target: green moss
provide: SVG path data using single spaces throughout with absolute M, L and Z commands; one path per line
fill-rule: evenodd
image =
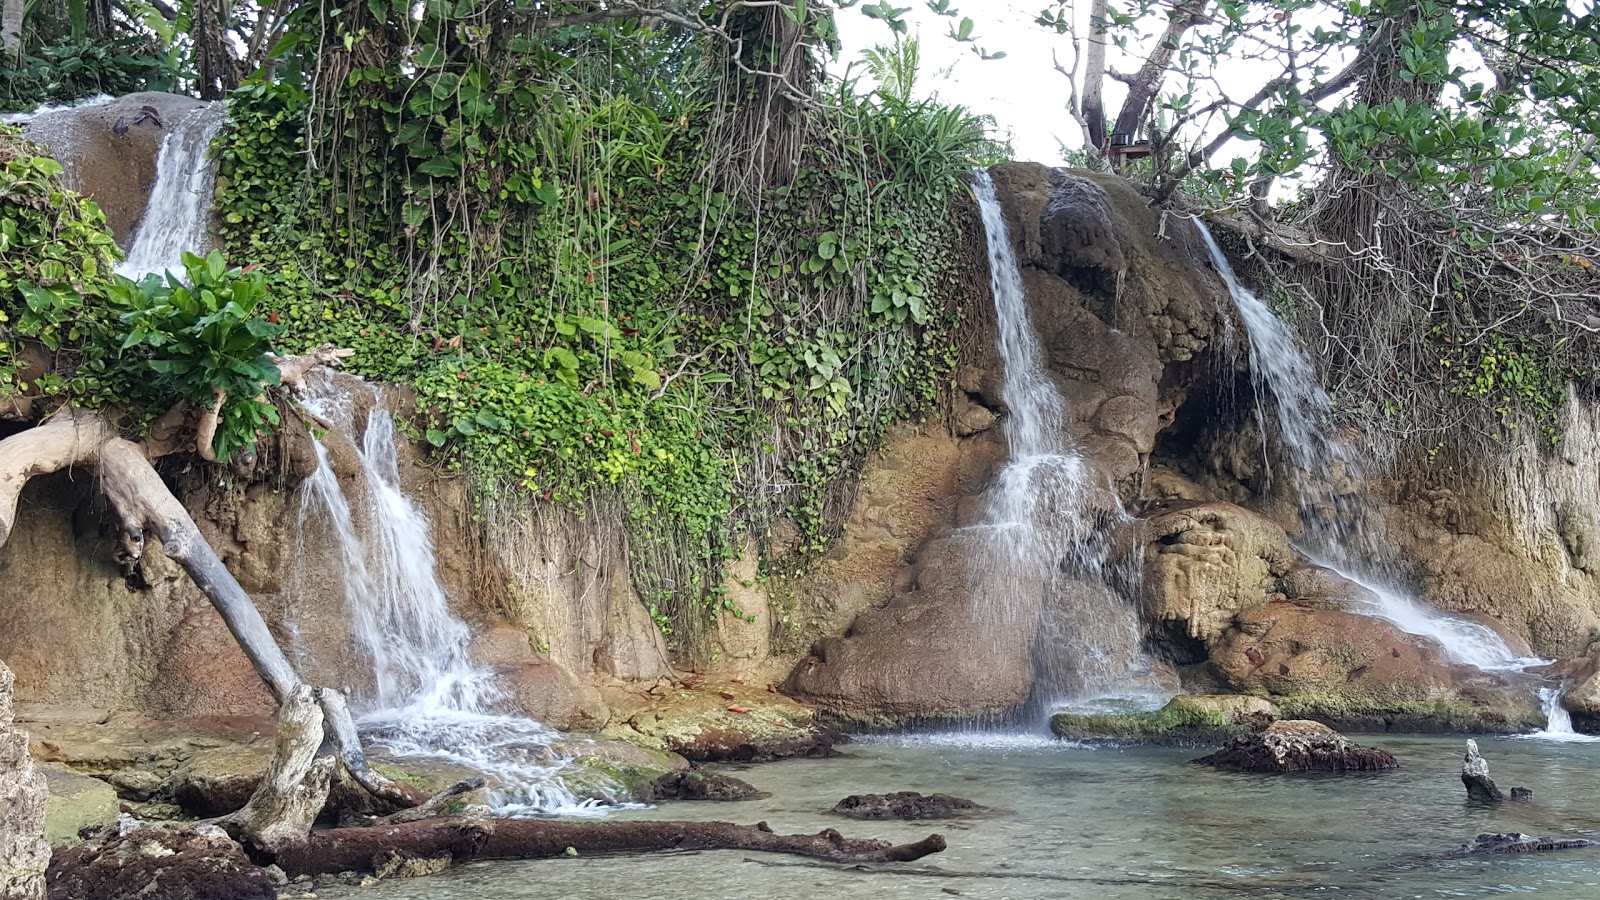
M 1215 743 L 1256 729 L 1278 717 L 1278 710 L 1269 702 L 1257 697 L 1224 695 L 1220 696 L 1179 696 L 1156 711 L 1127 713 L 1059 713 L 1051 717 L 1051 730 L 1058 736 L 1071 740 L 1116 742 L 1196 744 Z

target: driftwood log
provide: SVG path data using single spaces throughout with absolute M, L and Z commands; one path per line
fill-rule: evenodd
M 937 833 L 911 844 L 895 845 L 887 841 L 846 838 L 831 828 L 812 835 L 777 835 L 764 822 L 751 826 L 719 822 L 598 822 L 542 819 L 472 819 L 446 818 L 397 825 L 345 828 L 313 832 L 307 840 L 284 847 L 272 861 L 291 877 L 369 870 L 394 858 L 461 861 L 492 859 L 529 859 L 602 853 L 726 849 L 792 854 L 846 862 L 909 862 L 946 849 L 945 837 Z

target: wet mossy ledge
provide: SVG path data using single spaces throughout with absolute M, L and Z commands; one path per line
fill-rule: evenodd
M 1181 695 L 1154 711 L 1126 712 L 1068 711 L 1051 716 L 1050 731 L 1062 739 L 1086 743 L 1097 743 L 1194 746 L 1216 745 L 1258 731 L 1279 720 L 1310 720 L 1344 732 L 1367 733 L 1437 733 L 1502 734 L 1532 732 L 1546 724 L 1536 709 L 1515 705 L 1458 701 L 1398 701 L 1388 705 L 1364 704 L 1336 696 L 1265 697 L 1248 695 Z

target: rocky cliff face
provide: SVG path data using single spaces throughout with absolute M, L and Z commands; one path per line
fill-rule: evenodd
M 50 852 L 45 836 L 46 781 L 29 755 L 27 735 L 11 728 L 13 675 L 4 664 L 0 662 L 0 896 L 9 900 L 41 900 L 45 895 L 45 872 L 49 864 Z
M 1385 726 L 1441 710 L 1462 724 L 1509 722 L 1521 713 L 1497 683 L 1441 661 L 1435 646 L 1352 612 L 1359 588 L 1306 562 L 1289 543 L 1299 525 L 1292 498 L 1264 491 L 1262 445 L 1231 307 L 1189 223 L 1156 213 L 1121 179 L 1020 164 L 994 170 L 1051 377 L 1068 404 L 1067 434 L 1137 517 L 1114 542 L 1144 573 L 1138 602 L 1157 654 L 1195 690 L 1225 689 L 1283 697 L 1297 714 L 1361 716 Z M 897 426 L 867 464 L 841 537 L 821 560 L 774 591 L 758 579 L 754 545 L 733 568 L 726 587 L 755 623 L 729 617 L 717 628 L 714 671 L 762 686 L 769 681 L 843 719 L 875 723 L 1000 713 L 1026 700 L 1043 616 L 1101 588 L 1055 578 L 1004 617 L 972 589 L 971 574 L 985 564 L 962 529 L 983 519 L 985 488 L 1006 456 L 991 298 L 973 297 L 974 328 L 945 423 Z M 0 656 L 17 671 L 19 700 L 99 716 L 112 709 L 154 716 L 257 716 L 271 710 L 270 699 L 212 609 L 176 568 L 153 552 L 131 573 L 117 568 L 103 510 L 89 487 L 66 472 L 30 484 L 16 531 L 0 554 L 0 579 L 28 586 L 0 605 Z M 407 448 L 402 478 L 432 519 L 443 581 L 457 613 L 476 629 L 475 658 L 500 670 L 508 692 L 531 716 L 561 727 L 596 729 L 636 717 L 641 686 L 675 677 L 666 645 L 629 581 L 626 541 L 616 515 L 501 502 L 480 517 L 462 480 L 443 476 Z M 1555 456 L 1532 453 L 1508 469 L 1406 465 L 1382 485 L 1391 533 L 1413 562 L 1414 590 L 1443 608 L 1472 614 L 1545 656 L 1578 656 L 1600 633 L 1599 427 L 1591 410 Z M 251 485 L 220 485 L 206 469 L 165 473 L 310 680 L 360 689 L 370 669 L 352 643 L 337 559 L 321 523 L 305 519 L 294 491 L 310 456 L 303 434 L 284 446 L 282 472 Z M 182 103 L 132 98 L 84 111 L 73 122 L 35 123 L 33 137 L 87 127 L 96 136 L 80 154 L 79 182 L 107 208 L 120 238 L 132 233 L 151 180 L 160 129 L 137 115 L 152 105 L 166 118 L 184 114 Z M 341 479 L 360 479 L 347 449 L 333 458 Z

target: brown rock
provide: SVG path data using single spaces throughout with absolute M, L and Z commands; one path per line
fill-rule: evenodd
M 925 795 L 915 792 L 897 792 L 885 794 L 853 795 L 842 800 L 832 809 L 833 813 L 859 819 L 874 820 L 898 819 L 905 820 L 953 818 L 962 815 L 983 811 L 987 808 L 969 800 L 940 793 Z
M 151 900 L 272 900 L 279 895 L 265 872 L 252 863 L 241 847 L 216 826 L 148 825 L 126 816 L 81 844 L 59 851 L 51 861 L 48 878 L 50 900 Z
M 1249 772 L 1278 773 L 1313 771 L 1345 772 L 1356 771 L 1377 771 L 1397 768 L 1398 764 L 1392 755 L 1381 749 L 1361 747 L 1321 723 L 1301 720 L 1286 720 L 1273 723 L 1261 732 L 1235 738 L 1216 753 L 1197 759 L 1196 763 L 1220 769 Z

